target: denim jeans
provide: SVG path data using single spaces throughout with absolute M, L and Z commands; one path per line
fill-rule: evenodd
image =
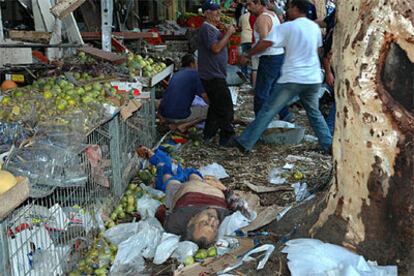
M 256 116 L 261 108 L 264 104 L 268 100 L 271 93 L 275 92 L 275 86 L 280 75 L 280 71 L 284 60 L 284 54 L 280 55 L 262 56 L 260 58 L 256 82 L 254 101 L 254 111 Z M 280 111 L 279 117 L 282 118 L 286 117 L 289 113 L 287 106 Z
M 247 150 L 250 151 L 266 129 L 274 117 L 293 97 L 298 95 L 306 111 L 310 124 L 316 135 L 323 150 L 327 151 L 330 149 L 332 142 L 332 136 L 325 120 L 319 109 L 319 102 L 318 93 L 320 84 L 307 84 L 285 83 L 276 85 L 267 102 L 266 102 L 258 113 L 254 121 L 249 124 L 239 137 L 235 140 Z

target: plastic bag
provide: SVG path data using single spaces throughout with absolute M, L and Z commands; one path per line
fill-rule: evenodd
M 172 256 L 178 260 L 178 262 L 183 263 L 188 256 L 192 256 L 197 252 L 199 248 L 198 245 L 193 242 L 189 241 L 184 241 L 178 243 L 177 247 Z
M 178 246 L 179 241 L 180 237 L 174 234 L 168 233 L 163 233 L 162 239 L 156 250 L 154 258 L 153 263 L 158 265 L 164 263 L 171 255 Z
M 228 236 L 235 235 L 235 231 L 244 227 L 250 224 L 251 220 L 248 219 L 244 216 L 242 214 L 239 210 L 231 215 L 226 217 L 222 222 L 220 225 L 218 232 L 218 236 L 219 238 L 223 238 L 224 236 Z
M 296 202 L 300 202 L 306 199 L 311 195 L 308 190 L 307 187 L 307 183 L 294 183 L 292 185 L 294 189 L 295 194 Z
M 163 198 L 165 195 L 166 194 L 162 191 L 158 190 L 146 185 L 143 183 L 141 183 L 140 186 L 144 191 L 155 197 L 159 198 Z
M 229 177 L 229 176 L 226 172 L 223 166 L 222 166 L 217 163 L 212 163 L 212 164 L 205 166 L 199 169 L 200 173 L 204 176 L 210 175 L 211 176 L 215 176 L 216 178 L 221 179 Z
M 268 179 L 271 184 L 275 184 L 277 185 L 284 184 L 286 181 L 286 179 L 280 175 L 286 171 L 282 168 L 274 168 L 269 172 Z
M 139 231 L 119 244 L 117 254 L 111 269 L 111 274 L 116 275 L 137 275 L 137 273 L 142 272 L 145 268 L 145 263 L 143 258 L 153 258 L 157 247 L 161 240 L 163 229 L 158 220 L 154 218 L 150 218 L 137 223 Z
M 141 226 L 140 222 L 136 223 L 125 223 L 119 224 L 105 231 L 104 236 L 106 238 L 114 245 L 118 245 L 133 235 L 139 232 L 141 228 L 139 227 Z
M 292 276 L 301 275 L 340 275 L 344 276 L 359 275 L 371 275 L 392 276 L 397 275 L 397 266 L 378 266 L 375 262 L 365 261 L 364 257 L 356 254 L 343 247 L 327 243 L 324 243 L 319 240 L 313 239 L 295 239 L 287 242 L 285 247 L 282 251 L 283 253 L 287 253 L 288 262 L 288 266 Z
M 137 210 L 139 214 L 140 214 L 142 219 L 151 218 L 155 217 L 155 214 L 157 209 L 161 204 L 161 202 L 152 198 L 147 194 L 146 194 L 137 200 Z

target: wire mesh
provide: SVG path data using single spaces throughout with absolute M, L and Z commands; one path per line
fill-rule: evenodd
M 139 167 L 139 160 L 135 154 L 135 150 L 138 145 L 144 145 L 150 148 L 154 143 L 156 134 L 155 133 L 155 119 L 153 103 L 152 101 L 143 101 L 140 109 L 125 121 L 120 117 L 115 118 L 110 124 L 111 139 L 111 158 L 113 173 L 113 180 L 115 184 L 112 186 L 113 194 L 118 197 L 120 197 L 127 186 L 130 179 L 136 172 Z
M 95 224 L 93 216 L 95 203 L 101 198 L 108 197 L 108 189 L 97 184 L 91 173 L 91 166 L 84 152 L 80 157 L 82 163 L 88 173 L 88 181 L 85 187 L 55 188 L 51 194 L 40 198 L 30 198 L 25 202 L 3 221 L 0 228 L 2 232 L 0 244 L 2 252 L 7 252 L 8 256 L 3 256 L 2 273 L 7 275 L 10 270 L 11 275 L 63 275 L 68 269 L 70 255 L 79 248 L 79 241 L 85 240 L 92 235 Z M 100 126 L 87 137 L 88 144 L 99 145 L 102 149 L 102 159 L 110 159 L 109 149 L 110 145 L 109 122 Z M 112 181 L 112 173 L 109 167 L 105 173 L 111 183 Z
M 82 153 L 80 157 L 81 162 L 88 174 L 88 181 L 84 187 L 56 188 L 46 196 L 27 200 L 0 224 L 0 275 L 32 275 L 62 275 L 71 270 L 72 260 L 82 247 L 90 241 L 96 233 L 97 226 L 94 217 L 96 205 L 106 201 L 112 202 L 121 196 L 127 185 L 129 180 L 138 168 L 139 161 L 135 153 L 136 146 L 141 144 L 151 147 L 155 140 L 155 113 L 153 100 L 143 102 L 141 109 L 125 121 L 118 115 L 89 134 L 86 141 L 90 145 L 99 145 L 102 160 L 110 160 L 110 165 L 103 170 L 103 177 L 107 178 L 110 184 L 110 188 L 103 187 L 92 173 L 93 169 L 86 154 Z

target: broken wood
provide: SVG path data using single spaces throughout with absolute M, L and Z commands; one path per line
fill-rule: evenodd
M 94 57 L 98 59 L 103 60 L 110 62 L 114 64 L 121 64 L 127 61 L 127 57 L 126 56 L 122 56 L 111 52 L 107 52 L 93 47 L 87 46 L 88 47 L 83 47 L 79 49 L 78 50 L 83 52 Z
M 264 193 L 280 191 L 292 191 L 293 189 L 292 187 L 286 186 L 275 186 L 271 187 L 263 186 L 259 186 L 249 183 L 250 182 L 245 182 L 245 185 L 253 191 L 257 193 Z
M 238 256 L 242 255 L 254 247 L 254 243 L 253 240 L 244 238 L 238 238 L 240 246 L 232 251 L 224 255 L 211 258 L 208 258 L 201 263 L 196 263 L 192 265 L 183 268 L 183 269 L 174 271 L 174 276 L 182 276 L 205 275 L 214 275 L 218 272 L 223 270 L 228 267 L 235 264 Z
M 30 42 L 47 43 L 50 41 L 51 37 L 51 32 L 46 32 L 30 31 L 26 31 L 10 30 L 9 33 L 9 38 L 15 40 L 26 41 Z
M 62 19 L 69 15 L 69 14 L 75 10 L 85 2 L 87 0 L 60 0 L 58 3 L 51 8 L 51 11 L 53 15 L 60 19 Z

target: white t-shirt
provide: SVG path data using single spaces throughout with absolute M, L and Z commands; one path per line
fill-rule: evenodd
M 322 46 L 322 38 L 321 31 L 318 25 L 312 21 L 304 17 L 300 17 L 292 21 L 287 22 L 277 26 L 275 32 L 270 33 L 265 40 L 272 41 L 275 47 L 285 47 L 285 56 L 281 71 L 281 76 L 278 80 L 278 83 L 289 83 L 312 84 L 322 83 L 320 71 L 320 63 L 318 53 L 318 48 Z

